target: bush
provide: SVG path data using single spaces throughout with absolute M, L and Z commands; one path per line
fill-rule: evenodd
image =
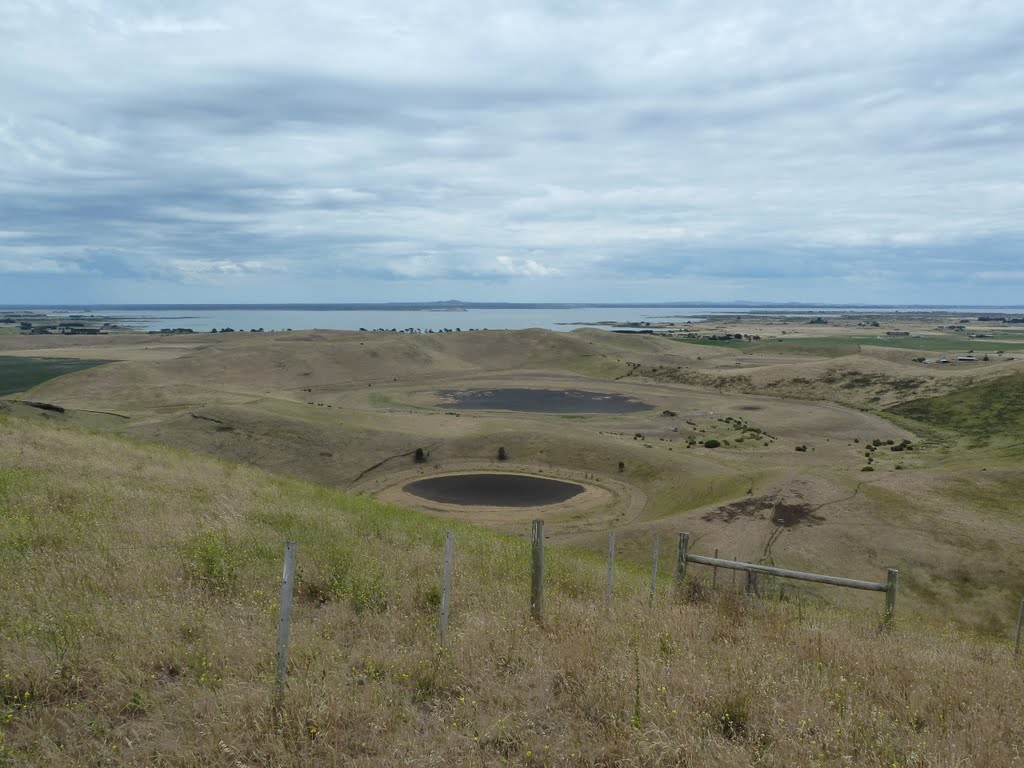
M 415 451 L 414 458 L 415 463 L 423 463 L 427 460 L 423 449 L 418 447 Z
M 497 455 L 497 459 L 500 461 L 504 461 L 508 458 L 506 450 L 504 446 L 500 446 L 498 450 Z
M 861 471 L 864 472 L 872 472 L 874 471 L 874 467 L 869 465 L 867 466 L 862 467 Z
M 719 440 L 715 439 L 708 439 L 703 442 L 704 447 L 713 449 L 714 448 L 720 447 L 721 444 Z

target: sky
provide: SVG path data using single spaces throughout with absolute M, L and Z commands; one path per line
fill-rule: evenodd
M 0 304 L 429 301 L 785 301 L 996 305 L 1024 304 L 1024 3 L 971 1 L 620 2 L 315 0 L 177 0 L 4 0 L 0 9 Z

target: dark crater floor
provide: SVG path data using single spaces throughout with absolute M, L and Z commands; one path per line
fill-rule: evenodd
M 563 502 L 584 491 L 584 487 L 579 484 L 535 476 L 491 473 L 469 473 L 421 479 L 403 486 L 405 492 L 436 502 L 469 506 L 489 506 L 526 507 L 548 505 Z
M 541 413 L 572 414 L 588 413 L 621 414 L 650 410 L 652 406 L 625 395 L 604 393 L 573 389 L 565 390 L 514 388 L 497 389 L 459 390 L 442 390 L 437 393 L 445 400 L 438 405 L 460 409 L 504 410 Z

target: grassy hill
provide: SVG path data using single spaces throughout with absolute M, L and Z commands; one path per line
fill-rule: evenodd
M 647 608 L 647 573 L 624 564 L 617 572 L 614 610 L 601 610 L 605 563 L 593 556 L 555 549 L 549 551 L 547 619 L 541 627 L 528 618 L 528 543 L 260 471 L 126 438 L 0 417 L 0 765 L 232 765 L 482 765 L 579 766 L 1010 765 L 1024 740 L 1024 703 L 1019 695 L 1022 669 L 1006 645 L 900 620 L 892 633 L 878 633 L 878 610 L 846 612 L 810 605 L 746 603 L 728 590 L 712 591 L 696 582 L 678 599 L 664 580 L 654 609 Z M 280 717 L 270 708 L 281 545 L 297 540 L 299 569 L 287 691 Z M 435 643 L 444 529 L 457 531 L 450 644 L 442 652 Z
M 985 446 L 996 437 L 1019 443 L 1024 442 L 1024 374 L 1015 374 L 982 383 L 947 395 L 910 401 L 890 408 L 890 412 L 919 421 L 931 427 L 937 427 L 968 438 L 973 447 Z

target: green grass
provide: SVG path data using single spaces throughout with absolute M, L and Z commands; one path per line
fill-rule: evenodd
M 944 351 L 965 353 L 972 351 L 980 353 L 1000 351 L 1013 352 L 1019 345 L 1012 340 L 1000 341 L 983 341 L 954 336 L 898 337 L 891 338 L 872 336 L 844 337 L 829 337 L 764 340 L 751 342 L 740 340 L 674 339 L 686 343 L 740 349 L 747 352 L 816 355 L 834 357 L 856 354 L 861 346 L 928 351 Z
M 104 364 L 110 361 L 102 360 L 94 360 L 0 356 L 0 396 L 26 391 L 39 384 L 55 377 Z
M 972 447 L 986 446 L 993 438 L 1008 438 L 1014 441 L 1024 441 L 1024 374 L 1016 374 L 987 382 L 950 394 L 906 402 L 889 408 L 887 412 L 905 417 L 970 438 Z
M 695 339 L 673 339 L 685 343 L 738 349 L 748 352 L 772 354 L 803 354 L 830 357 L 839 357 L 859 353 L 859 346 L 854 340 L 837 337 L 826 337 L 824 338 L 800 338 L 756 341 Z

